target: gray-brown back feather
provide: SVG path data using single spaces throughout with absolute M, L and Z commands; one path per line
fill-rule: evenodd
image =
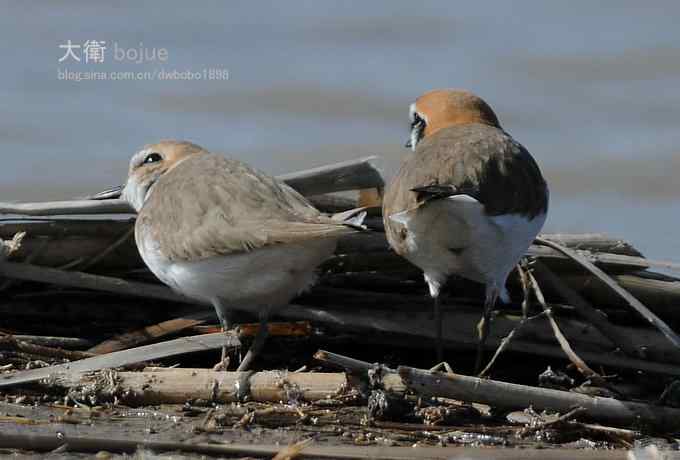
M 212 154 L 189 157 L 161 177 L 153 187 L 138 217 L 137 234 L 143 229 L 149 232 L 164 256 L 171 260 L 198 260 L 213 256 L 246 251 L 269 245 L 297 242 L 318 238 L 335 237 L 355 231 L 341 223 L 334 222 L 314 208 L 305 198 L 284 183 L 239 161 Z
M 526 149 L 501 129 L 483 124 L 468 124 L 444 128 L 420 142 L 415 152 L 406 159 L 391 184 L 386 189 L 383 208 L 386 230 L 391 240 L 396 242 L 397 226 L 389 219 L 389 215 L 424 205 L 431 199 L 437 199 L 447 195 L 442 189 L 449 189 L 452 195 L 458 190 L 473 197 L 483 204 L 487 215 L 517 214 L 531 218 L 547 212 L 548 202 L 547 186 L 535 161 Z

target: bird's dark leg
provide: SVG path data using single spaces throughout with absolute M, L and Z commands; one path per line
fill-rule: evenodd
M 216 302 L 214 306 L 219 320 L 222 328 L 223 333 L 227 334 L 230 328 L 231 320 L 231 314 L 227 308 L 219 302 Z M 223 346 L 221 352 L 221 361 L 215 366 L 222 366 L 226 371 L 227 350 L 226 346 Z
M 254 360 L 259 354 L 263 348 L 269 334 L 268 325 L 268 315 L 261 312 L 259 320 L 259 326 L 258 331 L 246 355 L 238 367 L 237 371 L 246 371 L 251 365 Z
M 490 327 L 491 313 L 499 294 L 498 290 L 494 288 L 487 288 L 487 292 L 483 309 L 483 315 L 477 327 L 478 329 L 478 343 L 474 375 L 478 375 L 481 371 L 483 367 L 484 349 L 485 343 L 488 337 Z
M 434 319 L 436 330 L 436 351 L 437 363 L 441 363 L 443 360 L 443 329 L 442 314 L 439 295 L 438 294 L 433 297 L 434 309 Z

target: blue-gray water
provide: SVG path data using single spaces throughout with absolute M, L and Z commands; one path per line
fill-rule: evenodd
M 406 151 L 401 147 L 408 134 L 407 107 L 421 92 L 438 87 L 460 87 L 478 92 L 495 108 L 505 128 L 530 149 L 545 171 L 553 191 L 547 231 L 604 231 L 630 240 L 650 257 L 680 259 L 680 178 L 680 26 L 680 3 L 673 1 L 643 3 L 638 1 L 596 2 L 382 2 L 145 2 L 142 6 L 131 2 L 0 2 L 0 105 L 0 201 L 66 198 L 91 193 L 123 181 L 130 155 L 143 144 L 163 138 L 184 138 L 244 160 L 273 174 L 371 154 L 382 155 L 384 172 L 390 177 Z M 200 72 L 227 69 L 229 80 L 66 81 L 58 79 L 58 71 L 134 72 L 182 71 Z M 81 47 L 88 40 L 105 41 L 104 63 L 84 63 L 68 58 L 60 63 L 68 40 Z M 167 49 L 167 61 L 142 64 L 114 59 L 113 43 L 122 48 Z

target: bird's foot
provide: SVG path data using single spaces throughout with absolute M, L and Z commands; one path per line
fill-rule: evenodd
M 435 372 L 442 371 L 442 368 L 446 373 L 450 374 L 454 374 L 452 367 L 450 366 L 448 362 L 444 361 L 443 361 L 429 369 L 431 373 L 432 372 Z
M 485 304 L 483 315 L 478 324 L 477 323 L 478 341 L 474 375 L 479 375 L 483 368 L 484 350 L 486 341 L 489 335 L 491 318 L 493 304 Z
M 228 356 L 224 356 L 220 361 L 213 366 L 212 370 L 215 371 L 227 371 L 230 363 L 230 359 Z
M 250 348 L 236 370 L 239 372 L 243 372 L 249 370 L 253 362 L 262 350 L 269 334 L 269 329 L 266 318 L 261 318 L 257 333 L 256 334 Z

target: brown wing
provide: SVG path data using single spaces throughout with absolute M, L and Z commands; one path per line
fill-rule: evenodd
M 467 194 L 482 203 L 488 215 L 519 214 L 530 218 L 547 211 L 548 201 L 547 186 L 535 161 L 525 148 L 500 129 L 482 124 L 447 127 L 421 141 L 416 151 L 405 160 L 395 178 L 385 192 L 383 212 L 386 230 L 391 243 L 398 245 L 401 239 L 397 234 L 401 228 L 388 218 L 392 214 L 426 205 L 428 201 L 458 194 Z
M 355 231 L 324 216 L 289 186 L 238 161 L 211 154 L 189 158 L 161 177 L 151 190 L 150 195 L 138 217 L 138 225 L 146 228 L 158 243 L 163 254 L 172 260 L 197 260 L 213 256 L 245 251 L 273 244 L 299 242 L 317 238 L 334 237 Z

